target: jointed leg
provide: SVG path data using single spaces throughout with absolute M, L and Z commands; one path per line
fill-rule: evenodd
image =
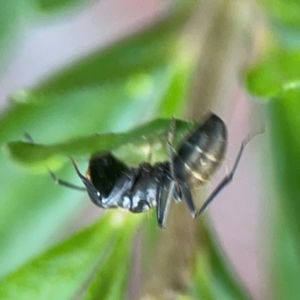
M 183 182 L 180 186 L 180 189 L 186 202 L 188 207 L 190 211 L 192 216 L 195 218 L 197 213 L 197 211 L 194 204 L 191 193 L 189 187 L 187 187 Z
M 237 168 L 241 158 L 245 145 L 249 142 L 250 138 L 249 138 L 242 142 L 242 143 L 236 159 L 232 169 L 230 173 L 225 176 L 225 177 L 214 190 L 210 195 L 206 201 L 204 203 L 200 209 L 196 214 L 195 217 L 197 217 L 202 214 L 207 207 L 218 194 L 226 185 L 230 183 L 233 178 L 235 172 Z
M 167 145 L 169 158 L 170 168 L 170 172 L 171 176 L 174 181 L 174 189 L 173 196 L 176 202 L 181 202 L 182 196 L 180 188 L 177 181 L 176 182 L 175 175 L 173 157 L 174 152 L 175 152 L 173 148 L 173 141 L 176 125 L 176 121 L 174 117 L 172 117 L 170 128 L 169 133 L 168 131 Z
M 59 179 L 52 171 L 48 170 L 49 173 L 51 177 L 55 182 L 56 184 L 73 189 L 79 190 L 82 191 L 86 191 L 86 188 L 78 186 L 63 180 Z
M 51 177 L 55 182 L 56 184 L 73 189 L 79 190 L 82 191 L 86 191 L 86 188 L 78 186 L 63 180 L 59 179 L 52 171 L 48 169 L 48 171 Z M 30 143 L 35 144 L 35 142 L 31 135 L 26 132 L 25 134 L 24 132 L 24 136 Z M 72 162 L 74 163 L 73 160 Z
M 169 158 L 170 166 L 170 170 L 171 176 L 174 181 L 175 177 L 174 169 L 173 158 L 173 141 L 175 130 L 176 125 L 176 121 L 174 117 L 172 117 L 170 128 L 170 129 L 168 133 L 167 142 L 167 147 Z
M 158 224 L 160 228 L 164 228 L 167 218 L 173 194 L 175 182 L 171 179 L 167 177 L 164 177 L 157 187 L 156 192 L 156 203 L 157 201 L 156 211 Z
M 97 205 L 103 208 L 108 208 L 104 206 L 101 200 L 101 196 L 99 190 L 98 192 L 92 183 L 92 182 L 83 175 L 79 170 L 75 161 L 71 158 L 72 163 L 78 176 L 79 176 L 86 188 L 85 190 L 87 191 L 89 195 L 91 200 Z
M 157 217 L 158 224 L 160 228 L 164 228 L 169 210 L 170 205 L 175 193 L 175 198 L 178 202 L 177 197 L 180 194 L 176 191 L 174 194 L 175 184 L 176 184 L 175 177 L 173 161 L 173 150 L 172 145 L 174 134 L 176 123 L 175 119 L 172 117 L 170 128 L 167 139 L 167 147 L 169 156 L 170 174 L 170 178 L 164 174 L 158 184 L 156 191 L 156 199 L 157 205 L 156 209 Z

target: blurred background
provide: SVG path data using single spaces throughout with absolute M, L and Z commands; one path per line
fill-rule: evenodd
M 186 1 L 146 0 L 59 1 L 33 0 L 0 5 L 2 13 L 0 99 L 2 115 L 1 136 L 2 144 L 17 140 L 24 140 L 23 134 L 28 131 L 38 143 L 53 143 L 95 133 L 122 132 L 155 118 L 173 116 L 187 120 L 200 120 L 207 111 L 211 110 L 221 116 L 228 126 L 229 142 L 226 161 L 207 189 L 211 191 L 232 167 L 242 141 L 250 133 L 256 133 L 268 127 L 266 103 L 250 95 L 244 85 L 245 67 L 253 66 L 275 36 L 267 35 L 269 16 L 266 1 L 233 1 L 229 4 L 222 0 L 210 1 Z M 96 221 L 103 212 L 90 203 L 86 195 L 55 186 L 41 166 L 29 167 L 12 161 L 7 154 L 9 149 L 5 148 L 2 154 L 0 239 L 1 245 L 0 258 L 3 263 L 1 274 L 3 278 L 14 272 L 50 247 L 73 234 L 83 227 Z M 269 234 L 266 234 L 272 205 L 269 201 L 273 184 L 267 174 L 273 173 L 271 158 L 262 158 L 268 146 L 269 136 L 267 132 L 254 138 L 246 147 L 240 164 L 232 182 L 217 198 L 209 208 L 204 219 L 209 219 L 226 256 L 225 262 L 231 264 L 237 276 L 254 299 L 269 299 L 270 287 L 267 271 Z M 65 157 L 62 163 L 53 163 L 60 177 L 77 180 Z M 142 42 L 135 42 L 136 32 L 151 31 L 152 26 L 157 28 Z M 126 295 L 131 299 L 138 288 L 131 283 L 132 294 Z M 152 50 L 147 50 L 145 46 L 154 47 L 153 60 L 144 58 L 152 55 Z M 79 165 L 83 171 L 88 165 L 82 158 Z M 133 282 L 140 282 L 135 273 L 132 277 Z M 123 52 L 126 63 L 119 59 Z M 180 226 L 185 227 L 185 217 Z M 127 39 L 133 50 L 126 45 Z M 135 55 L 134 44 L 137 48 Z

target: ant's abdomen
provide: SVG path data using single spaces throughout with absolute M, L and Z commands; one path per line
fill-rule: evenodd
M 210 180 L 211 177 L 220 165 L 224 158 L 227 146 L 227 132 L 225 124 L 220 118 L 213 114 L 205 121 L 205 122 L 193 131 L 191 135 L 186 138 L 181 144 L 174 159 L 175 177 L 181 181 L 185 181 L 189 184 L 197 183 L 202 184 Z

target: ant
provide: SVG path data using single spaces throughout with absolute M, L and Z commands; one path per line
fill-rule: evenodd
M 74 160 L 71 159 L 76 172 L 82 181 L 85 187 L 80 187 L 57 178 L 54 173 L 50 172 L 53 179 L 59 184 L 74 189 L 87 191 L 92 202 L 103 209 L 118 208 L 124 209 L 134 213 L 140 213 L 156 207 L 157 222 L 160 228 L 164 228 L 172 198 L 177 202 L 184 199 L 190 211 L 191 215 L 195 218 L 202 214 L 207 207 L 222 189 L 231 181 L 239 163 L 243 150 L 249 139 L 244 141 L 241 146 L 232 169 L 216 187 L 198 211 L 195 207 L 190 189 L 197 185 L 203 185 L 209 181 L 221 164 L 225 156 L 227 145 L 227 129 L 223 121 L 217 116 L 211 113 L 202 124 L 197 126 L 179 145 L 177 152 L 173 150 L 172 144 L 175 128 L 175 122 L 173 118 L 167 140 L 169 159 L 163 162 L 158 162 L 153 165 L 144 162 L 137 167 L 130 167 L 109 152 L 93 155 L 90 159 L 86 177 L 80 172 Z

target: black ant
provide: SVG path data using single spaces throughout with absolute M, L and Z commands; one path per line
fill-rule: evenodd
M 169 160 L 153 164 L 143 163 L 136 167 L 131 168 L 108 152 L 92 156 L 90 160 L 86 176 L 81 173 L 73 159 L 71 159 L 77 174 L 86 187 L 80 187 L 59 179 L 51 172 L 52 177 L 58 184 L 72 188 L 86 191 L 93 203 L 104 209 L 115 208 L 121 208 L 136 213 L 140 213 L 156 207 L 157 222 L 160 228 L 165 227 L 166 219 L 170 204 L 173 197 L 177 203 L 184 199 L 193 217 L 197 217 L 202 213 L 215 197 L 232 179 L 241 157 L 245 144 L 249 141 L 243 141 L 233 167 L 231 171 L 219 184 L 197 212 L 190 190 L 197 185 L 203 185 L 208 182 L 220 165 L 224 158 L 227 146 L 227 131 L 224 122 L 214 114 L 210 114 L 206 121 L 194 129 L 180 144 L 176 153 L 173 149 L 172 144 L 176 122 L 173 118 L 167 140 L 168 144 Z

